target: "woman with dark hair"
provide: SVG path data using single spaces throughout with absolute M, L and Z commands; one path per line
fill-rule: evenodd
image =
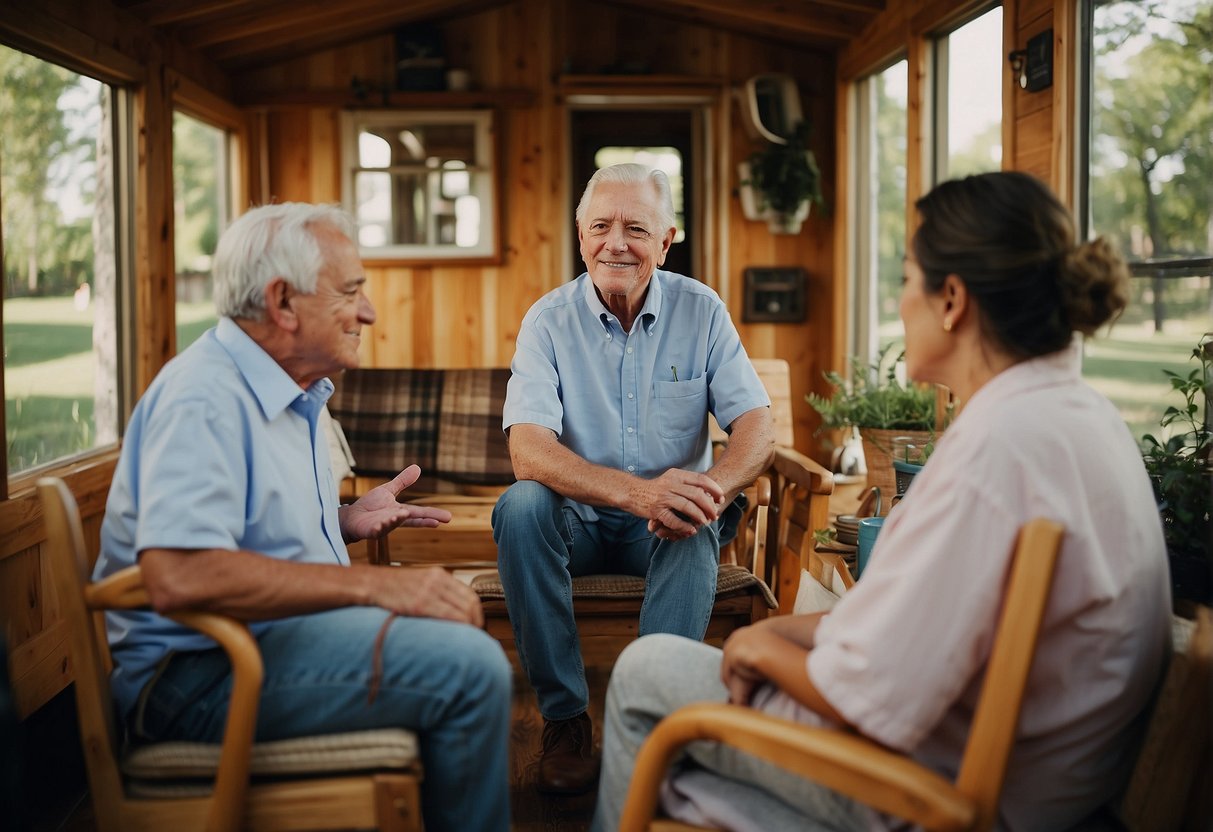
M 602 781 L 595 830 L 616 828 L 637 748 L 660 717 L 689 702 L 724 699 L 805 723 L 843 725 L 952 776 L 958 765 L 990 648 L 1017 529 L 1033 516 L 1051 517 L 1067 528 L 1002 794 L 998 828 L 1039 831 L 1072 827 L 1119 792 L 1129 772 L 1142 712 L 1162 666 L 1169 637 L 1169 584 L 1160 522 L 1138 449 L 1116 409 L 1080 379 L 1078 333 L 1090 335 L 1121 312 L 1127 297 L 1127 267 L 1104 240 L 1076 243 L 1072 219 L 1046 187 L 1026 174 L 1007 172 L 945 182 L 916 203 L 922 221 L 906 258 L 901 306 L 908 373 L 914 380 L 946 384 L 963 407 L 901 504 L 889 515 L 860 582 L 827 614 L 773 617 L 733 634 L 723 650 L 671 636 L 647 636 L 628 647 L 615 666 L 608 692 Z M 898 824 L 826 789 L 731 750 L 703 742 L 692 746 L 662 787 L 663 809 L 681 820 L 727 829 L 884 829 Z

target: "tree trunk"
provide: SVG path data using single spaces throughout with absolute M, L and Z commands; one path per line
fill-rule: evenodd
M 96 153 L 96 189 L 92 228 L 94 252 L 93 265 L 93 328 L 95 445 L 111 444 L 118 441 L 118 340 L 117 336 L 115 230 L 113 190 L 113 156 L 110 90 L 104 86 L 101 101 L 101 115 Z

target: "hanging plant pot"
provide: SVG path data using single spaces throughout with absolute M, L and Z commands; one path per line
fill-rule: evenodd
M 742 161 L 738 166 L 740 183 L 739 192 L 743 216 L 750 221 L 766 221 L 769 231 L 773 234 L 798 234 L 804 222 L 810 214 L 812 203 L 806 199 L 793 213 L 781 213 L 773 210 L 751 184 L 751 171 L 749 162 Z
M 810 214 L 811 204 L 806 200 L 793 214 L 782 214 L 769 210 L 765 214 L 769 231 L 773 234 L 795 234 L 799 233 L 804 222 Z

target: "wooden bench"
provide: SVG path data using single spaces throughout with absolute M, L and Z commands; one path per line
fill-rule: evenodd
M 500 419 L 509 369 L 423 370 L 370 368 L 347 371 L 328 406 L 347 438 L 355 460 L 353 493 L 362 493 L 415 461 L 423 468 L 423 477 L 407 494 L 409 501 L 446 508 L 452 513 L 452 522 L 437 529 L 398 529 L 367 546 L 368 561 L 380 564 L 441 564 L 472 581 L 484 600 L 490 631 L 509 647 L 513 640 L 499 583 L 494 580 L 496 553 L 489 520 L 497 497 L 514 479 Z M 765 614 L 770 603 L 790 610 L 791 597 L 779 602 L 752 580 L 747 587 L 735 567 L 755 575 L 770 587 L 783 573 L 792 589 L 799 571 L 798 555 L 768 562 L 764 553 L 781 545 L 775 521 L 788 506 L 796 506 L 795 517 L 806 523 L 810 504 L 816 528 L 828 526 L 827 505 L 833 479 L 816 463 L 790 449 L 793 441 L 789 369 L 786 361 L 758 359 L 753 362 L 771 397 L 778 459 L 750 495 L 754 506 L 737 541 L 722 552 L 721 590 L 708 638 L 718 642 L 733 630 Z M 579 581 L 575 609 L 582 634 L 592 643 L 599 635 L 634 637 L 642 593 L 619 575 L 610 580 Z M 770 519 L 756 508 L 771 493 Z M 713 422 L 711 429 L 714 442 L 728 438 Z M 799 502 L 788 495 L 790 489 L 799 489 Z

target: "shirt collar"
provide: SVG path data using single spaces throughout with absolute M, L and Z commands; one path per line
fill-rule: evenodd
M 644 304 L 637 319 L 647 335 L 652 336 L 661 310 L 663 293 L 662 288 L 662 270 L 655 270 L 650 280 Z M 617 320 L 616 316 L 607 309 L 599 297 L 588 271 L 580 278 L 585 281 L 584 294 L 590 309 L 606 332 L 610 334 L 609 324 L 611 320 Z
M 222 317 L 216 326 L 216 339 L 229 355 L 257 400 L 266 419 L 271 421 L 298 400 L 305 416 L 318 412 L 332 394 L 334 388 L 330 379 L 322 378 L 313 383 L 306 391 L 300 388 L 277 362 L 264 349 L 230 318 Z
M 985 384 L 963 408 L 961 416 L 975 412 L 980 413 L 986 409 L 999 407 L 1003 402 L 1036 389 L 1053 386 L 1073 384 L 1081 379 L 1081 340 L 1077 335 L 1071 345 L 1057 352 L 1025 360 L 1009 367 Z

